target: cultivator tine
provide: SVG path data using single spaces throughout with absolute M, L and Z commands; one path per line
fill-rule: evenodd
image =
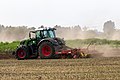
M 80 53 L 81 57 L 85 57 L 86 55 L 82 52 Z
M 83 52 L 80 53 L 80 58 L 87 58 L 88 56 L 88 54 Z

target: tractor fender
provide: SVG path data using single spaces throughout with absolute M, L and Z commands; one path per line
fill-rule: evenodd
M 53 39 L 49 38 L 51 39 L 47 38 L 49 39 L 43 39 L 36 45 L 38 46 L 42 45 L 40 44 L 44 42 L 49 42 L 53 45 L 59 45 L 58 42 Z

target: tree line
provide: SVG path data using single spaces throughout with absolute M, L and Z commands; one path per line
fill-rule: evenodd
M 57 31 L 58 36 L 63 37 L 66 39 L 85 39 L 94 38 L 105 39 L 116 40 L 120 40 L 120 35 L 119 37 L 120 31 L 120 29 L 116 29 L 115 27 L 115 23 L 113 21 L 109 20 L 110 21 L 105 22 L 103 26 L 102 25 L 103 31 L 103 32 L 98 31 L 100 30 L 94 29 L 95 30 L 90 29 L 87 27 L 80 28 L 82 27 L 78 25 L 73 27 L 62 27 L 57 25 L 54 27 L 58 30 Z
M 116 40 L 120 40 L 120 35 L 119 37 L 120 31 L 120 29 L 116 29 L 115 27 L 115 23 L 114 22 L 110 20 L 110 21 L 105 22 L 103 26 L 102 25 L 103 29 L 103 32 L 101 32 L 95 29 L 94 30 L 90 29 L 87 27 L 82 27 L 78 25 L 77 26 L 69 27 L 64 27 L 57 25 L 53 27 L 57 29 L 56 33 L 57 37 L 59 37 L 70 40 L 71 39 L 83 39 L 94 38 L 107 39 Z M 18 26 L 16 27 L 12 26 L 8 26 L 0 25 L 0 41 L 15 41 L 22 40 L 29 37 L 28 36 L 29 31 L 37 29 L 34 27 L 30 27 L 30 28 L 26 26 Z

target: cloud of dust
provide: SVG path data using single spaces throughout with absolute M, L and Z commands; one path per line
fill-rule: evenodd
M 97 45 L 93 48 L 92 46 L 92 49 L 89 49 L 89 53 L 90 53 L 92 57 L 120 57 L 120 48 L 113 48 L 108 45 Z
M 17 37 L 16 36 L 5 31 L 2 31 L 0 34 L 0 42 L 10 42 L 18 40 L 17 39 Z
M 23 40 L 24 38 L 28 38 L 28 34 L 30 29 L 24 26 L 18 27 L 10 27 L 12 26 L 8 27 L 1 27 L 0 25 L 0 42 L 9 42 Z
M 79 25 L 78 26 L 72 27 L 65 27 L 55 26 L 56 30 L 57 29 L 56 33 L 58 37 L 63 38 L 66 40 L 80 39 L 84 39 L 93 38 L 104 38 L 102 37 L 103 33 L 101 32 L 96 31 L 98 30 L 88 30 L 87 26 L 86 28 L 85 26 L 82 30 L 81 27 Z

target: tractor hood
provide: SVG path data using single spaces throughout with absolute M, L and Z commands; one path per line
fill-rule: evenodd
M 59 38 L 55 38 L 53 39 L 57 41 L 59 45 L 65 45 L 65 43 L 64 39 Z
M 55 37 L 57 38 L 47 38 L 43 40 L 47 40 L 51 42 L 56 45 L 65 45 L 65 43 L 64 39 L 59 38 Z
M 29 39 L 25 40 L 22 40 L 20 43 L 20 45 L 27 45 L 27 42 L 31 40 Z

